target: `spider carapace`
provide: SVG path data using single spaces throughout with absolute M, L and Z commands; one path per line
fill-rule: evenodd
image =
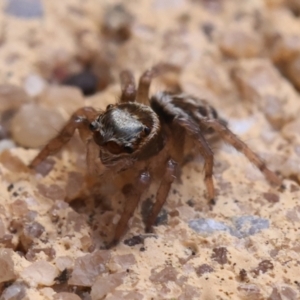
M 97 159 L 101 163 L 105 170 L 112 170 L 116 172 L 121 172 L 130 168 L 135 169 L 135 183 L 127 187 L 124 192 L 126 199 L 124 210 L 116 227 L 114 237 L 109 246 L 116 244 L 124 234 L 127 224 L 139 202 L 143 192 L 149 187 L 153 175 L 154 165 L 160 164 L 163 168 L 155 202 L 146 222 L 146 231 L 150 231 L 167 197 L 176 174 L 177 163 L 182 161 L 186 138 L 193 141 L 204 160 L 205 182 L 208 199 L 212 204 L 215 197 L 213 179 L 213 169 L 214 155 L 205 136 L 209 132 L 213 132 L 226 142 L 245 155 L 265 176 L 272 183 L 280 185 L 281 181 L 250 148 L 233 133 L 228 128 L 223 120 L 219 118 L 216 110 L 205 101 L 183 93 L 176 94 L 168 92 L 159 92 L 149 98 L 149 90 L 151 81 L 155 76 L 173 68 L 164 64 L 160 64 L 143 73 L 136 88 L 132 73 L 126 70 L 120 73 L 122 91 L 119 103 L 108 105 L 105 111 L 100 112 L 91 107 L 85 107 L 76 111 L 57 136 L 50 141 L 31 162 L 30 167 L 34 168 L 47 157 L 56 153 L 70 140 L 77 128 L 82 136 L 90 136 L 87 140 L 87 160 L 88 168 L 92 170 Z M 89 151 L 91 145 L 97 145 L 97 151 Z

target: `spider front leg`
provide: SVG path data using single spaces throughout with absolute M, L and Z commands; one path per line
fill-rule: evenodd
M 115 234 L 113 240 L 108 246 L 108 248 L 112 247 L 112 246 L 116 245 L 125 232 L 127 227 L 127 223 L 132 216 L 140 200 L 142 193 L 149 187 L 151 180 L 149 172 L 143 171 L 138 175 L 137 181 L 135 185 L 131 184 L 125 185 L 123 189 L 123 192 L 126 198 L 125 207 L 124 205 L 124 210 L 118 223 L 115 230 Z
M 79 109 L 72 115 L 70 119 L 67 123 L 62 129 L 57 136 L 50 140 L 42 150 L 38 154 L 29 165 L 30 168 L 34 168 L 47 158 L 47 157 L 56 153 L 69 141 L 74 134 L 76 129 L 78 129 L 81 137 L 83 137 L 91 134 L 89 128 L 89 124 L 94 120 L 98 113 L 91 107 L 85 107 Z
M 242 141 L 232 132 L 223 124 L 219 121 L 215 119 L 211 120 L 206 120 L 202 119 L 201 122 L 214 129 L 221 137 L 225 141 L 229 144 L 233 146 L 236 150 L 244 154 L 248 159 L 251 162 L 262 172 L 269 182 L 273 183 L 280 186 L 282 183 L 282 181 L 275 173 L 268 169 L 264 161 L 255 153 Z
M 146 232 L 150 232 L 152 227 L 154 224 L 161 209 L 165 202 L 170 190 L 172 184 L 175 178 L 177 164 L 174 160 L 170 159 L 169 159 L 167 163 L 166 171 L 165 172 L 161 183 L 157 192 L 156 201 L 147 220 L 146 225 Z
M 165 63 L 161 63 L 154 66 L 150 69 L 144 72 L 140 78 L 138 86 L 137 95 L 137 100 L 139 103 L 146 104 L 147 106 L 149 99 L 149 93 L 151 82 L 154 78 L 166 72 L 173 71 L 173 72 L 177 72 L 180 70 L 176 66 L 171 64 Z

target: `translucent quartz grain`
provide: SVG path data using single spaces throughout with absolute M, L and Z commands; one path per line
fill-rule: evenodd
M 103 299 L 103 297 L 109 293 L 114 291 L 116 287 L 117 287 L 123 283 L 123 279 L 125 275 L 125 271 L 121 273 L 111 274 L 107 276 L 103 276 L 98 277 L 92 287 L 91 294 L 92 300 L 99 300 Z
M 53 296 L 53 300 L 80 300 L 80 297 L 75 294 L 66 292 L 62 292 L 58 293 Z
M 96 279 L 98 275 L 102 274 L 102 273 L 106 272 L 106 264 L 110 258 L 110 253 L 105 250 L 98 250 L 91 254 L 88 254 L 84 256 L 80 257 L 75 260 L 75 264 L 74 269 L 68 283 L 72 285 L 87 286 L 92 286 Z
M 65 256 L 59 256 L 61 257 L 57 257 L 55 261 L 56 265 L 56 266 L 60 271 L 64 271 L 64 270 L 72 267 L 73 263 L 73 259 L 71 257 Z
M 9 281 L 15 279 L 14 264 L 12 258 L 13 252 L 14 254 L 13 250 L 4 248 L 5 249 L 0 249 L 0 283 Z
M 136 260 L 134 255 L 132 254 L 127 254 L 123 255 L 120 255 L 113 258 L 113 260 L 117 263 L 124 269 L 126 269 L 130 267 L 136 263 Z
M 48 86 L 40 96 L 38 102 L 42 105 L 50 109 L 59 108 L 60 114 L 61 112 L 64 117 L 69 118 L 71 114 L 79 108 L 84 106 L 84 99 L 82 93 L 79 88 L 64 86 L 58 86 L 52 85 L 54 86 Z
M 30 74 L 26 79 L 24 85 L 26 91 L 30 96 L 34 97 L 38 95 L 44 90 L 46 86 L 46 82 L 43 78 L 36 74 Z
M 45 230 L 44 226 L 43 226 L 37 222 L 33 222 L 29 224 L 26 224 L 24 227 L 24 233 L 27 237 L 34 238 L 40 237 Z
M 2 294 L 0 300 L 21 300 L 26 299 L 25 296 L 25 286 L 23 283 L 17 282 L 16 282 L 5 289 Z
M 45 261 L 41 260 L 36 262 L 35 262 L 26 268 L 21 272 L 21 277 L 32 286 L 42 285 L 46 286 L 50 286 L 54 284 L 54 280 L 58 275 L 59 273 L 57 268 L 51 264 Z
M 26 103 L 30 102 L 30 98 L 22 88 L 13 85 L 7 84 L 0 84 L 0 111 L 1 113 L 5 111 L 18 109 L 20 106 Z
M 126 291 L 116 290 L 111 293 L 104 299 L 109 300 L 143 300 L 144 298 L 144 297 L 141 293 L 133 291 Z
M 24 201 L 19 199 L 17 200 L 16 200 L 9 205 L 11 212 L 14 216 L 20 217 L 24 217 L 28 212 L 29 211 L 28 208 L 27 203 Z
M 247 30 L 235 29 L 233 30 L 226 30 L 221 37 L 219 44 L 221 50 L 224 54 L 234 58 L 242 58 L 253 57 L 257 55 L 261 52 L 262 48 L 262 42 L 260 36 L 255 33 L 255 32 Z
M 12 134 L 14 141 L 21 145 L 21 146 L 33 148 L 42 146 L 46 144 L 49 140 L 55 136 L 60 129 L 61 129 L 65 122 L 62 116 L 55 110 L 48 109 L 34 104 L 25 104 L 16 114 L 12 120 L 11 128 Z

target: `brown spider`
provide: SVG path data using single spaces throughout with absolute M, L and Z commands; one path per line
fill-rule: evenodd
M 208 197 L 211 203 L 214 203 L 213 164 L 214 155 L 204 135 L 212 131 L 218 133 L 222 139 L 244 154 L 265 176 L 270 182 L 280 185 L 281 181 L 250 148 L 226 127 L 225 122 L 220 119 L 215 109 L 205 101 L 185 94 L 174 94 L 167 92 L 160 92 L 154 95 L 149 99 L 149 91 L 151 80 L 163 71 L 167 70 L 170 66 L 160 64 L 142 74 L 136 91 L 133 74 L 129 71 L 124 71 L 120 74 L 122 93 L 119 103 L 112 105 L 108 105 L 105 111 L 98 112 L 91 107 L 85 107 L 76 111 L 57 136 L 51 140 L 31 162 L 30 167 L 34 168 L 47 157 L 57 152 L 71 139 L 77 128 L 81 136 L 90 136 L 87 140 L 87 164 L 90 169 L 95 168 L 96 162 L 101 160 L 104 174 L 108 170 L 115 172 L 134 170 L 135 178 L 135 183 L 126 185 L 123 189 L 126 199 L 125 208 L 116 227 L 115 234 L 110 246 L 116 244 L 125 232 L 127 224 L 138 204 L 142 194 L 149 186 L 152 178 L 157 167 L 163 168 L 160 185 L 157 192 L 156 199 L 146 223 L 146 232 L 150 231 L 168 195 L 171 185 L 175 178 L 177 163 L 182 161 L 186 138 L 193 140 L 204 159 L 205 181 Z M 93 151 L 91 145 L 97 145 L 96 151 Z

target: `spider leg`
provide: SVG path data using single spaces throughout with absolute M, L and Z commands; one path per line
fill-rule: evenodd
M 123 189 L 126 199 L 125 207 L 120 219 L 116 227 L 115 234 L 112 242 L 108 245 L 108 249 L 116 244 L 117 244 L 120 239 L 123 235 L 126 229 L 128 221 L 132 216 L 140 200 L 142 193 L 149 187 L 151 180 L 149 172 L 144 171 L 139 174 L 137 182 L 135 185 L 131 184 L 126 185 Z
M 188 135 L 190 135 L 197 143 L 199 150 L 205 161 L 204 170 L 205 168 L 205 182 L 210 203 L 213 204 L 214 202 L 214 194 L 215 196 L 212 174 L 213 176 L 213 160 L 214 158 L 213 153 L 209 146 L 198 125 L 194 122 L 182 117 L 174 118 L 174 122 L 177 123 L 185 129 Z
M 144 72 L 140 78 L 138 86 L 137 95 L 137 101 L 140 103 L 144 104 L 148 104 L 149 100 L 149 92 L 152 79 L 164 73 L 169 71 L 173 71 L 178 72 L 178 68 L 176 66 L 169 64 L 165 63 L 161 63 L 154 66 L 150 69 Z
M 105 166 L 102 164 L 100 159 L 99 158 L 99 147 L 94 141 L 91 137 L 87 142 L 87 148 L 86 159 L 88 170 L 88 172 L 91 176 L 96 175 L 101 175 L 103 174 L 105 170 Z
M 208 126 L 214 129 L 221 137 L 224 140 L 231 145 L 238 151 L 244 154 L 248 159 L 251 162 L 261 171 L 270 182 L 278 185 L 282 185 L 282 181 L 275 173 L 268 169 L 266 165 L 262 159 L 255 153 L 242 141 L 232 132 L 223 124 L 217 119 L 207 120 L 204 119 L 200 121 L 203 122 Z
M 72 115 L 70 119 L 62 129 L 57 136 L 50 140 L 42 150 L 38 154 L 29 165 L 30 168 L 34 168 L 38 165 L 49 156 L 54 154 L 58 152 L 71 138 L 74 134 L 75 130 L 78 129 L 81 137 L 83 137 L 91 134 L 89 127 L 90 122 L 97 116 L 97 112 L 91 107 L 84 107 L 79 109 Z
M 129 70 L 125 70 L 120 73 L 121 88 L 122 92 L 120 102 L 134 102 L 136 98 L 136 90 L 134 78 L 132 72 L 128 71 Z
M 175 178 L 176 168 L 177 164 L 174 160 L 170 159 L 169 159 L 167 163 L 166 172 L 165 170 L 164 176 L 157 192 L 156 201 L 147 220 L 146 225 L 146 232 L 150 232 L 152 227 L 156 220 L 157 216 L 165 202 L 170 190 L 172 184 Z

